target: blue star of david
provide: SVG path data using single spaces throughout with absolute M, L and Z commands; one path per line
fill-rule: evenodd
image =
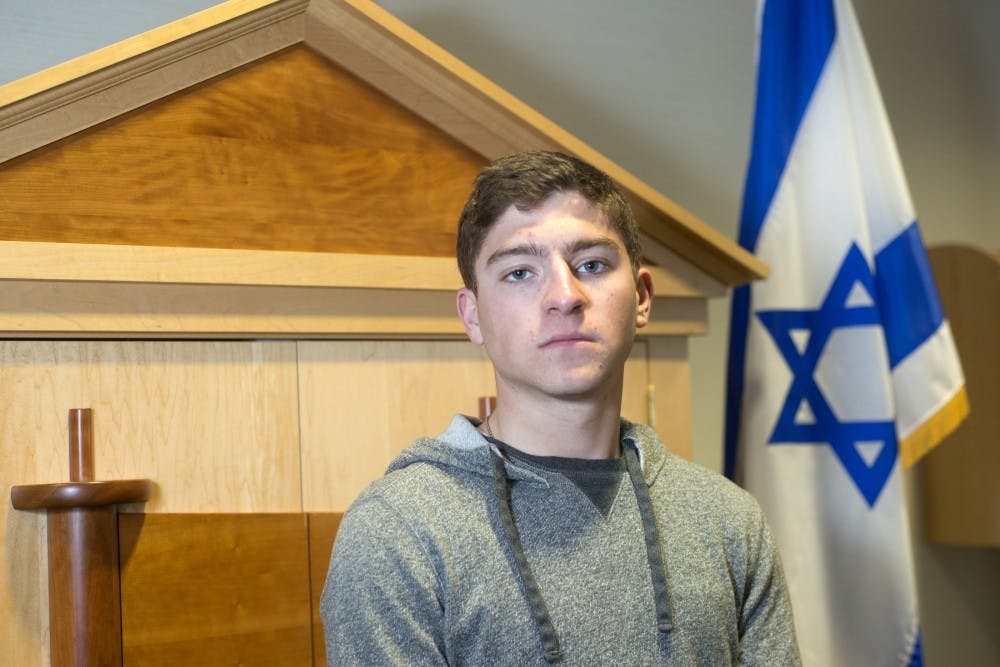
M 893 469 L 898 449 L 893 421 L 848 422 L 838 418 L 817 383 L 815 373 L 824 350 L 833 332 L 838 328 L 880 325 L 873 274 L 859 248 L 853 244 L 821 305 L 815 310 L 780 310 L 758 311 L 756 315 L 769 333 L 792 373 L 793 377 L 768 444 L 829 445 L 868 504 L 873 507 Z M 870 465 L 860 455 L 857 444 L 867 442 L 883 442 L 882 448 Z M 868 293 L 870 300 L 867 305 L 848 305 L 848 299 L 855 284 L 860 284 Z M 792 331 L 807 331 L 809 335 L 805 349 L 800 352 L 792 337 Z M 796 422 L 796 416 L 804 402 L 811 411 L 814 418 L 810 423 Z

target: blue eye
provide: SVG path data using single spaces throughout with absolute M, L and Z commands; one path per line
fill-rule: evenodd
M 608 268 L 605 262 L 598 260 L 589 260 L 579 265 L 578 270 L 582 273 L 599 273 L 604 271 Z
M 521 268 L 513 270 L 504 276 L 504 280 L 511 282 L 517 282 L 522 281 L 530 277 L 531 273 L 528 269 Z

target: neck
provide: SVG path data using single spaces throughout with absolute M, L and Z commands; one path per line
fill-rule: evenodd
M 617 401 L 518 400 L 517 392 L 505 393 L 498 388 L 497 410 L 489 418 L 489 427 L 494 437 L 519 450 L 538 456 L 556 456 L 589 459 L 610 459 L 619 456 L 620 404 L 620 394 Z

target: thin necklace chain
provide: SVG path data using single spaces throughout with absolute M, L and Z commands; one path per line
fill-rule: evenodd
M 495 439 L 490 423 L 492 417 L 492 413 L 486 417 L 485 424 L 486 433 L 489 438 Z

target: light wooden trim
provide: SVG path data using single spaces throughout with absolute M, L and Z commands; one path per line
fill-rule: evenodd
M 5 241 L 0 241 L 0 280 L 104 282 L 355 288 L 409 290 L 456 290 L 462 283 L 454 258 L 434 257 L 199 248 Z M 667 267 L 649 266 L 657 296 L 688 297 L 719 296 L 712 283 L 679 258 L 673 258 Z
M 693 412 L 691 390 L 691 372 L 687 338 L 682 336 L 655 337 L 648 341 L 648 380 L 652 394 L 650 402 L 652 410 L 647 422 L 656 429 L 668 449 L 675 454 L 689 460 L 694 460 L 693 435 Z
M 381 255 L 119 245 L 0 241 L 0 280 L 16 280 L 234 285 L 259 286 L 366 288 L 406 290 L 454 290 L 461 286 L 461 280 L 454 258 Z
M 232 0 L 223 3 L 73 59 L 0 86 L 0 107 L 52 89 L 85 76 L 175 43 L 176 49 L 158 52 L 158 58 L 179 59 L 196 52 L 209 39 L 218 40 L 218 33 L 204 33 L 206 31 L 265 7 L 279 4 L 279 0 Z M 200 34 L 197 39 L 178 43 L 182 38 Z M 231 38 L 232 26 L 227 26 L 227 37 Z M 303 5 L 302 10 L 307 0 L 303 0 L 297 4 Z
M 455 313 L 455 292 L 462 284 L 453 258 L 446 258 L 113 245 L 19 242 L 0 242 L 0 336 L 111 337 L 147 338 L 180 337 L 398 337 L 463 338 L 465 333 Z M 644 336 L 701 334 L 707 332 L 707 296 L 662 267 L 649 266 L 657 289 L 651 322 L 639 334 Z
M 59 281 L 0 281 L 0 336 L 7 338 L 53 337 L 58 338 L 252 338 L 464 338 L 464 331 L 455 312 L 455 290 L 434 290 L 234 285 L 182 285 L 166 283 L 126 283 Z M 707 301 L 698 298 L 656 297 L 651 321 L 639 334 L 644 336 L 704 334 L 707 330 Z
M 304 33 L 304 12 L 308 0 L 232 0 L 219 5 L 0 87 L 0 162 L 5 161 L 302 41 Z
M 684 295 L 702 295 L 708 297 L 722 297 L 728 292 L 727 286 L 710 276 L 683 257 L 641 232 L 640 238 L 645 258 L 653 262 L 656 266 L 647 266 L 653 272 L 654 289 L 657 294 Z M 657 272 L 657 267 L 662 269 Z
M 660 242 L 671 245 L 722 282 L 732 285 L 766 277 L 768 266 L 675 203 L 388 13 L 370 0 L 313 0 L 307 12 L 306 43 L 490 159 L 526 148 L 558 149 L 577 155 L 607 172 L 629 195 L 644 231 Z

